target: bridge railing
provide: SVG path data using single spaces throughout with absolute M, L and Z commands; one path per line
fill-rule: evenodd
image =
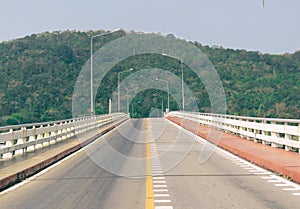
M 113 114 L 101 115 L 90 117 L 84 117 L 58 121 L 50 122 L 27 124 L 11 126 L 0 127 L 0 154 L 1 158 L 10 158 L 17 155 L 22 155 L 23 153 L 33 151 L 40 148 L 52 145 L 69 138 L 83 133 L 88 131 L 102 126 L 109 123 L 118 121 L 127 118 L 127 115 L 123 113 L 115 113 Z
M 206 113 L 190 112 L 171 112 L 166 115 L 178 117 L 189 120 L 194 121 L 203 125 L 215 128 L 226 132 L 231 133 L 250 140 L 260 143 L 272 146 L 273 147 L 282 148 L 288 151 L 294 151 L 300 153 L 300 120 L 296 119 L 284 119 L 268 118 L 248 117 L 228 115 Z

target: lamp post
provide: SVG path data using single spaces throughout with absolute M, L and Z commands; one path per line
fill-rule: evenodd
M 163 112 L 164 107 L 163 102 L 163 98 L 161 98 L 162 100 L 162 109 L 161 107 L 162 111 L 162 117 L 164 117 L 164 110 Z
M 165 56 L 173 58 L 177 60 L 180 60 L 181 72 L 181 81 L 182 97 L 182 109 L 184 112 L 185 106 L 184 103 L 185 105 L 184 94 L 185 94 L 184 89 L 184 78 L 183 80 L 184 76 L 183 66 L 183 62 L 182 58 L 179 58 L 171 55 L 165 54 L 164 53 L 160 55 Z
M 118 113 L 120 110 L 120 77 L 122 73 L 128 72 L 133 70 L 133 68 L 130 68 L 130 69 L 123 71 L 119 72 L 118 75 Z
M 170 108 L 169 103 L 169 94 L 170 96 L 169 91 L 169 87 L 168 83 L 170 83 L 166 80 L 164 80 L 162 79 L 156 78 L 156 81 L 160 81 L 165 82 L 167 83 L 167 87 L 168 97 L 168 111 L 165 112 L 169 112 Z
M 90 81 L 91 85 L 90 88 L 91 102 L 90 107 L 91 105 L 90 114 L 92 117 L 94 114 L 94 103 L 93 86 L 93 42 L 94 38 L 102 36 L 108 35 L 115 32 L 119 31 L 121 29 L 116 29 L 116 30 L 109 32 L 104 33 L 95 35 L 90 38 L 90 49 L 91 47 L 90 54 Z

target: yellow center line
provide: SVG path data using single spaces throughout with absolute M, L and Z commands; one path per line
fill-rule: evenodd
M 152 164 L 151 160 L 150 147 L 149 128 L 148 119 L 146 119 L 146 205 L 145 209 L 154 209 L 154 199 L 153 188 L 152 169 Z

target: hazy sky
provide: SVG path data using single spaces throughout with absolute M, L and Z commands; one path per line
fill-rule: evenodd
M 67 30 L 94 30 L 98 29 L 113 30 L 117 28 L 136 31 L 170 33 L 182 38 L 199 42 L 205 45 L 221 45 L 227 48 L 237 48 L 272 53 L 294 52 L 300 49 L 300 0 L 265 0 L 265 9 L 261 8 L 261 0 L 23 0 L 0 0 L 0 42 L 5 41 L 32 34 L 48 31 Z

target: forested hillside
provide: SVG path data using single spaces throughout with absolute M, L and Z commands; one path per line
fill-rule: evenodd
M 0 43 L 0 125 L 45 121 L 63 119 L 72 117 L 71 101 L 75 82 L 84 64 L 88 61 L 90 54 L 90 37 L 105 31 L 89 31 L 85 32 L 71 31 L 36 34 L 12 41 Z M 300 51 L 293 54 L 277 55 L 262 54 L 258 52 L 250 52 L 243 50 L 224 49 L 220 47 L 210 47 L 195 43 L 207 56 L 218 71 L 224 86 L 229 114 L 267 117 L 300 118 Z M 101 86 L 102 91 L 96 97 L 96 113 L 106 113 L 108 109 L 108 101 L 117 85 L 117 69 L 126 69 L 131 66 L 136 70 L 154 63 L 158 66 L 171 71 L 180 76 L 179 67 L 180 63 L 173 60 L 166 60 L 154 55 L 147 57 L 149 63 L 145 63 L 144 54 L 131 58 L 128 62 L 122 63 L 109 75 L 106 83 Z M 161 102 L 152 96 L 154 94 L 167 95 L 152 89 L 138 94 L 132 102 L 141 102 L 130 109 L 132 115 L 142 117 L 148 116 L 151 107 L 161 108 Z M 196 95 L 200 111 L 210 112 L 209 99 L 204 87 L 193 75 L 191 71 L 187 70 L 185 76 L 185 81 Z M 125 32 L 120 31 L 96 40 L 94 45 L 95 51 L 109 41 L 125 35 Z M 178 108 L 175 102 L 171 98 L 171 110 Z

